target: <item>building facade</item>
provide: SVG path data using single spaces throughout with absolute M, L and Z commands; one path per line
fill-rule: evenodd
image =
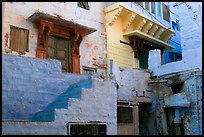
M 198 135 L 202 134 L 202 82 L 201 53 L 202 49 L 201 30 L 202 4 L 185 2 L 178 3 L 172 2 L 47 2 L 2 2 L 2 9 L 2 54 L 2 77 L 3 81 L 2 94 L 2 134 L 31 134 L 108 135 Z M 189 23 L 194 24 L 194 29 L 191 29 Z M 190 58 L 195 55 L 195 59 Z

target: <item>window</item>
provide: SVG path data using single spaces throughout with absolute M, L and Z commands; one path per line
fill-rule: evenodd
M 154 15 L 155 13 L 155 2 L 151 2 L 151 11 Z
M 82 69 L 82 73 L 85 74 L 92 74 L 96 72 L 97 71 L 96 68 L 94 68 L 83 66 Z
M 161 2 L 158 2 L 157 5 L 157 15 L 161 17 Z
M 148 11 L 149 9 L 149 2 L 145 2 L 145 7 Z
M 172 89 L 173 93 L 174 94 L 181 93 L 183 88 L 184 82 L 182 81 L 178 83 L 174 83 L 170 85 Z
M 176 30 L 177 25 L 173 20 L 172 22 L 172 29 L 175 30 Z
M 171 61 L 172 62 L 181 61 L 182 59 L 182 54 L 180 53 L 169 52 L 169 57 Z
M 163 19 L 169 22 L 170 20 L 170 15 L 167 5 L 164 4 L 162 5 L 163 9 Z
M 137 4 L 143 7 L 143 2 L 134 2 Z
M 126 107 L 118 106 L 117 109 L 117 123 L 133 123 L 133 122 L 132 107 Z
M 83 9 L 89 10 L 90 8 L 88 4 L 88 2 L 78 2 L 78 7 L 85 8 Z
M 180 31 L 180 24 L 178 20 L 176 20 L 176 22 L 177 26 L 176 24 L 177 31 Z
M 106 124 L 98 123 L 69 123 L 68 132 L 69 135 L 106 135 Z
M 29 30 L 23 29 L 24 28 L 19 28 L 14 26 L 10 26 L 10 48 L 14 51 L 21 52 L 23 53 L 28 52 L 28 42 Z

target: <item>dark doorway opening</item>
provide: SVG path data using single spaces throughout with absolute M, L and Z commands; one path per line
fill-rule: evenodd
M 180 93 L 181 92 L 183 88 L 184 82 L 180 82 L 178 83 L 174 83 L 170 85 L 172 89 L 174 95 L 175 94 Z
M 154 113 L 152 113 L 151 108 L 151 104 L 149 103 L 140 103 L 139 106 L 139 135 L 155 135 L 156 133 L 155 126 L 156 128 L 155 124 Z
M 139 60 L 139 64 L 140 68 L 147 69 L 148 69 L 148 57 L 149 51 L 145 49 L 140 49 L 139 54 L 139 58 L 138 56 Z

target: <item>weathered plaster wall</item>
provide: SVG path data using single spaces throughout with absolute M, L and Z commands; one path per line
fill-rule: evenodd
M 116 135 L 117 133 L 117 93 L 115 83 L 114 81 L 108 78 L 104 79 L 93 79 L 93 88 L 89 89 L 82 89 L 82 92 L 81 99 L 69 99 L 70 105 L 69 103 L 68 110 L 62 109 L 56 109 L 55 114 L 56 112 L 55 119 L 56 121 L 61 122 L 102 122 L 107 124 L 107 134 L 110 135 Z
M 175 72 L 184 71 L 190 69 L 197 68 L 202 69 L 202 3 L 200 2 L 186 2 L 174 8 L 172 7 L 171 9 L 173 12 L 175 8 L 175 10 L 180 17 L 180 27 L 181 25 L 180 32 L 181 41 L 182 55 L 182 61 L 179 61 L 162 65 L 156 69 L 152 69 L 153 73 L 153 75 L 159 75 L 171 73 Z M 187 5 L 189 5 L 189 9 Z
M 55 109 L 55 121 L 53 122 L 18 122 L 6 121 L 2 122 L 2 134 L 15 134 L 19 135 L 32 134 L 39 135 L 37 134 L 46 135 L 67 135 L 67 127 L 66 125 L 70 122 L 82 122 L 105 123 L 107 126 L 107 135 L 117 135 L 117 94 L 115 84 L 109 77 L 104 80 L 95 78 L 94 77 L 93 88 L 89 89 L 82 89 L 81 94 L 81 99 L 69 99 L 69 105 L 67 109 Z
M 194 72 L 194 74 L 190 75 L 188 79 L 185 81 L 183 90 L 185 91 L 188 97 L 188 99 L 190 102 L 190 106 L 186 111 L 184 118 L 183 116 L 183 120 L 184 134 L 187 135 L 202 135 L 202 72 L 200 71 L 196 71 L 198 72 Z
M 161 76 L 160 78 L 154 78 L 155 82 L 156 83 L 149 84 L 149 88 L 151 89 L 154 94 L 154 99 L 152 103 L 152 105 L 154 109 L 152 110 L 156 110 L 157 123 L 156 127 L 159 132 L 164 131 L 165 131 L 166 127 L 170 126 L 171 122 L 176 123 L 180 123 L 184 130 L 180 129 L 181 133 L 181 134 L 188 135 L 201 135 L 202 133 L 202 75 L 202 71 L 188 71 L 188 73 L 177 73 L 179 74 Z M 170 85 L 173 83 L 181 82 L 182 80 L 184 83 L 179 93 L 173 94 L 173 90 L 175 89 L 171 89 Z M 158 116 L 162 116 L 162 113 L 168 113 L 168 117 L 165 117 L 170 120 L 165 124 L 166 119 Z M 174 109 L 173 113 L 169 110 Z M 162 82 L 157 82 L 160 80 L 164 81 Z M 167 108 L 165 112 L 163 108 Z M 177 114 L 178 111 L 178 116 Z
M 113 73 L 115 78 L 118 85 L 118 100 L 139 101 L 137 102 L 151 102 L 151 92 L 148 92 L 148 80 L 150 80 L 150 74 L 147 70 L 139 69 L 134 69 L 126 67 L 119 67 L 113 60 Z
M 66 124 L 69 122 L 102 122 L 107 124 L 107 134 L 112 135 L 117 134 L 117 93 L 115 83 L 109 76 L 103 79 L 96 77 L 92 78 L 88 75 L 81 75 L 65 73 L 61 73 L 61 66 L 59 61 L 17 56 L 13 55 L 3 55 L 3 67 L 2 71 L 3 76 L 2 99 L 2 134 L 18 134 L 16 135 L 25 134 L 46 134 L 50 135 L 52 134 L 67 135 L 67 129 Z M 83 86 L 85 89 L 80 90 Z M 46 121 L 53 121 L 51 122 L 44 122 Z M 52 113 L 49 113 L 51 109 Z M 92 80 L 94 80 L 92 85 Z M 72 99 L 77 98 L 79 99 Z
M 103 9 L 105 6 L 104 2 L 89 2 L 90 10 L 86 10 L 81 8 L 77 6 L 77 2 L 7 2 L 5 5 L 5 13 L 3 17 L 2 27 L 3 32 L 2 45 L 2 53 L 14 54 L 18 55 L 18 53 L 10 50 L 9 48 L 10 30 L 10 24 L 15 26 L 24 28 L 29 30 L 29 52 L 26 52 L 25 56 L 35 57 L 36 53 L 37 35 L 37 29 L 33 27 L 32 23 L 26 20 L 30 15 L 37 11 L 44 12 L 53 15 L 59 15 L 63 18 L 67 20 L 75 22 L 83 25 L 92 27 L 98 29 L 95 33 L 88 35 L 84 37 L 80 47 L 81 62 L 81 66 L 99 67 L 93 64 L 97 64 L 105 66 L 106 64 L 106 50 L 104 32 L 105 32 L 104 23 L 104 14 Z
M 4 55 L 3 53 L 2 58 L 2 120 L 21 120 L 44 121 L 53 121 L 54 119 L 53 108 L 66 108 L 68 104 L 67 103 L 67 99 L 70 97 L 80 97 L 80 90 L 77 90 L 76 91 L 76 86 L 79 89 L 82 87 L 91 87 L 91 79 L 86 75 L 81 75 L 66 73 L 61 73 L 61 66 L 59 61 L 55 60 L 49 60 L 27 57 L 22 57 L 14 55 Z

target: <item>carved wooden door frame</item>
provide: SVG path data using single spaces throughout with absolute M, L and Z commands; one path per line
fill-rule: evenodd
M 34 22 L 34 24 L 38 29 L 38 34 L 36 52 L 36 57 L 39 58 L 47 58 L 47 52 L 48 36 L 51 34 L 55 35 L 55 34 L 59 35 L 63 35 L 64 37 L 71 38 L 71 48 L 72 68 L 72 73 L 76 73 L 80 74 L 80 52 L 79 47 L 84 35 L 85 35 L 85 31 L 84 31 L 80 29 L 75 29 L 73 30 L 72 28 L 64 29 L 65 27 L 54 22 L 46 20 L 40 18 Z

